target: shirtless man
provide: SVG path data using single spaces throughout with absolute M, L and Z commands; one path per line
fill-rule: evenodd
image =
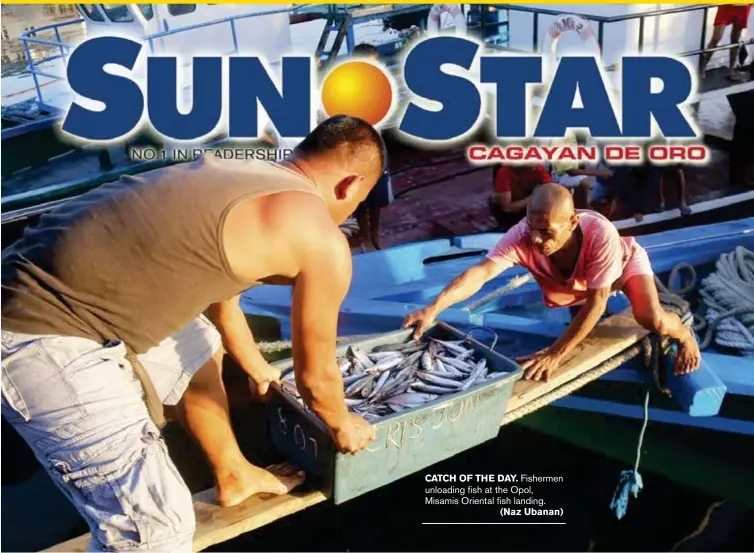
M 260 354 L 238 302 L 241 292 L 261 282 L 293 282 L 292 327 L 296 381 L 305 403 L 326 423 L 339 450 L 353 454 L 366 447 L 375 434 L 368 422 L 348 412 L 335 356 L 338 309 L 350 285 L 352 267 L 349 247 L 338 226 L 362 202 L 384 170 L 386 153 L 380 134 L 362 120 L 341 116 L 325 120 L 280 164 L 261 161 L 231 161 L 205 156 L 193 162 L 153 171 L 100 187 L 46 215 L 2 256 L 2 413 L 32 448 L 37 458 L 91 526 L 93 549 L 191 551 L 195 523 L 191 494 L 170 459 L 159 431 L 164 421 L 162 405 L 176 406 L 177 416 L 201 446 L 215 474 L 220 505 L 232 506 L 257 493 L 285 494 L 304 480 L 304 474 L 287 465 L 261 469 L 245 460 L 232 431 L 221 373 L 223 353 L 230 353 L 263 395 L 281 375 Z
M 622 290 L 627 295 L 637 322 L 651 332 L 670 337 L 680 343 L 675 368 L 675 374 L 685 374 L 698 368 L 700 361 L 700 351 L 692 334 L 676 314 L 664 311 L 661 307 L 647 254 L 632 238 L 620 237 L 616 229 L 607 219 L 592 211 L 575 211 L 571 194 L 558 184 L 543 184 L 536 189 L 527 205 L 527 216 L 505 235 L 483 261 L 467 270 L 448 285 L 430 305 L 407 316 L 403 327 L 416 326 L 414 336 L 418 337 L 428 329 L 443 310 L 474 295 L 484 284 L 518 263 L 529 270 L 542 289 L 545 303 L 549 307 L 581 306 L 565 333 L 548 348 L 519 360 L 527 378 L 533 380 L 547 380 L 567 354 L 591 332 L 604 312 L 611 292 Z

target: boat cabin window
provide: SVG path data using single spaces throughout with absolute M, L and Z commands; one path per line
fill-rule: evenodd
M 100 22 L 104 22 L 105 18 L 96 5 L 89 5 L 81 4 L 79 6 L 84 15 L 93 21 Z
M 170 15 L 177 16 L 188 14 L 193 12 L 197 9 L 195 4 L 168 4 L 168 11 Z
M 153 6 L 150 4 L 138 4 L 138 7 L 146 20 L 150 20 L 153 18 L 154 14 Z
M 102 4 L 101 7 L 106 13 L 109 19 L 113 22 L 133 22 L 133 17 L 129 10 L 127 5 L 106 5 Z

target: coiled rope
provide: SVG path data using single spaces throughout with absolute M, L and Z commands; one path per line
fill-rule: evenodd
M 706 309 L 703 318 L 699 318 L 694 327 L 697 332 L 706 331 L 700 347 L 704 350 L 711 345 L 712 341 L 721 346 L 737 349 L 745 356 L 754 356 L 754 253 L 739 245 L 733 252 L 721 255 L 716 264 L 716 270 L 701 282 L 700 295 Z

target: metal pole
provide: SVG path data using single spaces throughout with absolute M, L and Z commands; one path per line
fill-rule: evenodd
M 645 26 L 645 17 L 641 16 L 639 20 L 639 29 L 638 48 L 638 52 L 640 55 L 643 51 L 644 34 Z M 659 19 L 657 24 L 659 23 Z
M 708 9 L 706 6 L 703 10 L 702 25 L 700 46 L 700 50 L 704 50 L 706 46 L 706 35 L 707 25 Z M 701 71 L 705 54 L 703 53 L 698 60 L 698 70 Z
M 598 26 L 598 44 L 600 49 L 601 50 L 599 51 L 604 53 L 604 21 L 600 20 Z
M 234 21 L 235 20 L 231 19 L 229 21 L 230 23 L 233 41 L 234 49 L 234 53 L 238 53 L 239 50 L 238 47 L 236 30 L 235 28 Z
M 55 25 L 54 29 L 57 42 L 60 44 L 60 48 L 61 56 L 65 56 L 65 53 L 60 34 L 59 27 Z
M 533 51 L 536 53 L 538 50 L 538 25 L 539 21 L 538 19 L 539 13 L 535 11 L 534 15 L 533 28 Z M 510 23 L 509 25 L 509 31 L 510 29 Z
M 38 103 L 42 104 L 42 98 L 41 91 L 38 80 L 36 70 L 34 66 L 34 62 L 29 48 L 29 44 L 27 39 L 23 39 L 24 47 L 27 59 L 29 63 L 28 69 L 32 75 L 34 82 Z

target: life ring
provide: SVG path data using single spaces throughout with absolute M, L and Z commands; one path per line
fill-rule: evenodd
M 546 60 L 555 67 L 557 60 L 557 56 L 556 51 L 558 42 L 561 36 L 567 32 L 576 32 L 583 42 L 592 42 L 596 48 L 598 56 L 601 57 L 602 53 L 598 38 L 588 20 L 579 16 L 570 14 L 563 14 L 558 16 L 546 31 L 542 48 L 542 52 Z
M 434 4 L 430 10 L 427 22 L 427 28 L 428 34 L 433 35 L 438 34 L 440 25 L 441 15 L 446 12 L 453 18 L 456 34 L 465 33 L 467 29 L 466 20 L 465 16 L 459 4 Z

